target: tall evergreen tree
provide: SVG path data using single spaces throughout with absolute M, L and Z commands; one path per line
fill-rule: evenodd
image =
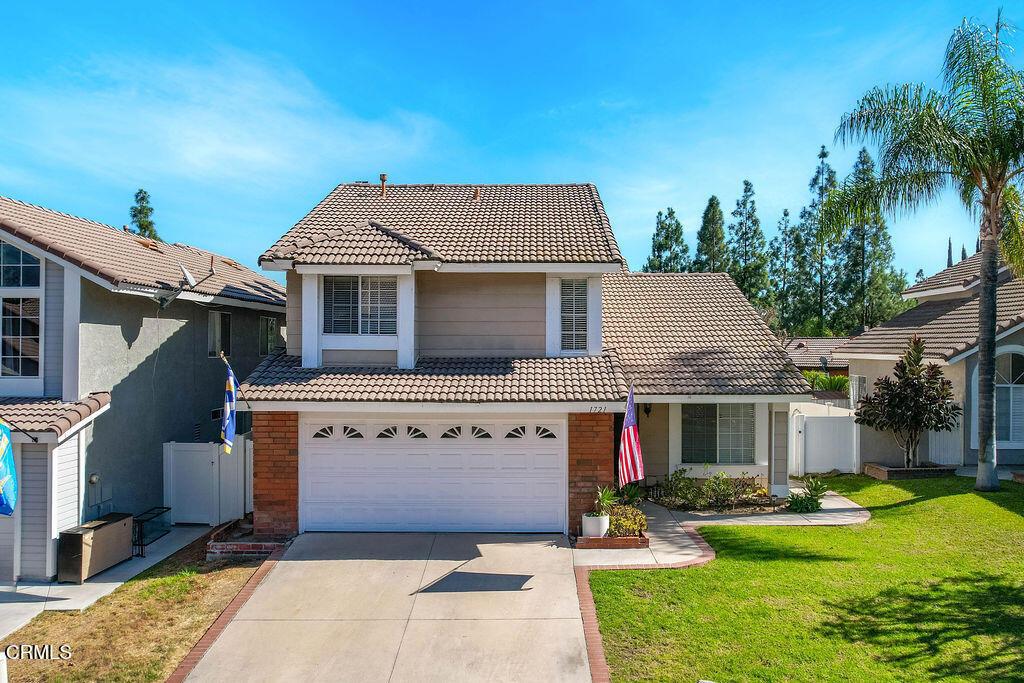
M 684 272 L 689 270 L 691 266 L 689 248 L 685 241 L 683 227 L 672 207 L 668 207 L 664 213 L 659 211 L 656 218 L 656 226 L 652 241 L 651 254 L 643 267 L 644 272 Z
M 748 180 L 744 180 L 742 195 L 732 213 L 734 220 L 728 227 L 729 273 L 739 288 L 753 305 L 760 311 L 766 310 L 771 302 L 771 294 L 765 236 L 760 226 L 760 221 L 757 215 L 753 184 Z
M 804 325 L 799 332 L 824 336 L 829 333 L 830 319 L 835 308 L 834 293 L 836 273 L 834 248 L 838 240 L 836 233 L 823 219 L 823 205 L 828 194 L 837 187 L 836 173 L 827 161 L 829 153 L 823 144 L 818 154 L 818 165 L 808 186 L 811 193 L 811 202 L 800 211 L 801 252 L 798 262 L 801 266 L 798 276 L 800 297 L 797 306 Z
M 952 244 L 951 237 L 948 237 L 947 252 L 947 263 L 946 268 L 953 266 L 953 257 Z
M 695 272 L 727 272 L 729 268 L 729 256 L 726 241 L 724 222 L 724 216 L 717 196 L 712 195 L 709 199 L 703 214 L 701 226 L 697 234 L 696 249 L 692 267 Z
M 846 334 L 871 327 L 887 320 L 908 307 L 908 303 L 902 300 L 901 293 L 907 286 L 905 273 L 893 267 L 894 253 L 886 222 L 879 210 L 866 212 L 851 222 L 839 245 L 837 264 L 838 275 L 836 284 L 837 306 L 833 319 L 835 333 Z M 867 150 L 862 148 L 847 183 L 856 183 L 864 188 L 877 181 L 874 162 Z M 948 259 L 952 258 L 951 240 L 948 245 Z
M 798 251 L 799 232 L 791 221 L 789 209 L 785 209 L 777 225 L 777 235 L 770 241 L 769 256 L 769 273 L 775 308 L 775 325 L 780 331 L 789 332 L 795 323 L 793 305 L 795 277 L 797 269 L 796 259 Z
M 965 245 L 963 244 L 962 243 L 961 255 L 960 260 L 963 260 L 967 258 L 967 254 Z
M 130 209 L 130 215 L 131 223 L 135 228 L 134 232 L 139 235 L 146 238 L 156 240 L 160 240 L 152 216 L 154 210 L 150 204 L 150 196 L 144 189 L 140 188 L 134 195 L 135 204 Z
M 919 269 L 915 276 L 915 284 L 919 283 L 926 279 L 925 273 L 924 273 L 923 269 Z

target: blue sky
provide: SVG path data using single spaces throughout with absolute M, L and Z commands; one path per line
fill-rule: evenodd
M 596 182 L 625 254 L 637 269 L 648 252 L 656 211 L 675 207 L 691 245 L 708 195 L 717 194 L 729 212 L 746 177 L 755 185 L 762 224 L 770 238 L 783 208 L 799 213 L 821 143 L 830 146 L 840 116 L 872 85 L 906 81 L 936 82 L 945 41 L 965 14 L 993 21 L 998 4 L 965 2 L 901 3 L 873 3 L 642 3 L 250 3 L 174 6 L 106 3 L 104 12 L 87 3 L 17 3 L 4 9 L 7 22 L 0 73 L 0 193 L 116 225 L 126 224 L 133 192 L 143 186 L 152 194 L 160 235 L 225 253 L 249 264 L 339 181 L 374 180 L 384 170 L 393 182 Z M 951 196 L 914 215 L 890 219 L 898 265 L 910 273 L 944 268 L 947 236 L 972 251 L 978 227 Z M 837 149 L 830 158 L 841 177 L 848 172 L 858 149 Z M 1002 3 L 1009 18 L 1024 24 L 1024 2 Z

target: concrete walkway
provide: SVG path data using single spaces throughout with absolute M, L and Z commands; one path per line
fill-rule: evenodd
M 187 680 L 194 681 L 377 681 L 591 681 L 571 549 L 564 535 L 391 533 L 306 533 L 297 537 L 193 669 Z
M 820 526 L 852 525 L 867 521 L 870 517 L 870 511 L 844 497 L 829 491 L 822 501 L 823 509 L 815 513 L 799 514 L 786 511 L 763 513 L 728 514 L 706 513 L 692 513 L 670 510 L 649 502 L 642 504 L 648 523 L 649 549 L 573 549 L 573 559 L 575 566 L 599 567 L 630 565 L 659 566 L 676 566 L 693 564 L 708 556 L 708 549 L 694 529 L 699 526 L 716 525 Z
M 1024 472 L 1024 465 L 997 465 L 997 475 L 1000 480 L 1013 480 L 1013 472 Z M 954 473 L 958 476 L 976 478 L 977 474 L 977 466 L 967 466 L 958 468 Z
M 126 582 L 209 532 L 209 526 L 181 526 L 172 528 L 171 532 L 146 548 L 146 557 L 134 557 L 92 577 L 82 584 L 47 582 L 21 582 L 15 587 L 0 591 L 0 639 L 5 638 L 22 627 L 45 610 L 58 611 L 82 611 Z

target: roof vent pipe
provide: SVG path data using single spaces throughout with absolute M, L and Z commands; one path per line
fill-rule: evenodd
M 380 194 L 381 198 L 386 197 L 387 191 L 387 173 L 381 173 L 379 177 L 380 179 Z

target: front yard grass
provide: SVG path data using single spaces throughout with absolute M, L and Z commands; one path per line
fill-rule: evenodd
M 704 527 L 700 531 L 717 552 L 717 559 L 704 567 L 678 570 L 591 572 L 590 579 L 612 679 L 619 681 L 833 681 L 1024 680 L 1024 486 L 1004 481 L 1000 492 L 977 494 L 970 478 L 880 482 L 857 475 L 829 479 L 830 488 L 872 510 L 870 522 L 849 527 Z
M 204 538 L 178 552 L 128 582 L 83 612 L 45 612 L 0 643 L 0 648 L 13 644 L 52 645 L 54 652 L 63 643 L 71 644 L 72 654 L 70 660 L 8 661 L 9 681 L 123 681 L 128 682 L 164 680 L 173 670 L 255 571 L 259 560 L 205 562 L 205 542 Z

